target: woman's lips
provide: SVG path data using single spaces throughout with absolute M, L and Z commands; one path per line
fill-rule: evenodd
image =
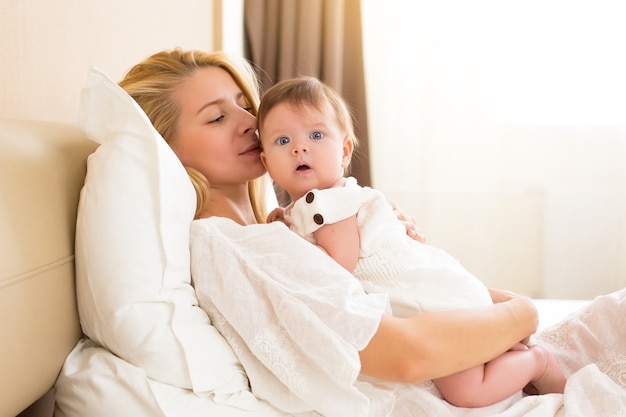
M 261 151 L 261 147 L 260 146 L 255 144 L 251 146 L 239 154 L 242 155 L 251 155 L 255 156 L 259 155 Z

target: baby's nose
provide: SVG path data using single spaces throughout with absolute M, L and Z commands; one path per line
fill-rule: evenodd
M 306 153 L 308 150 L 308 146 L 307 146 L 304 144 L 297 144 L 293 147 L 293 151 L 295 154 L 302 153 Z

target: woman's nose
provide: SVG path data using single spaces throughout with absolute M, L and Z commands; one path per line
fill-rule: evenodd
M 244 134 L 248 134 L 257 130 L 257 124 L 256 117 L 244 109 L 245 114 L 242 114 L 242 122 L 243 132 Z

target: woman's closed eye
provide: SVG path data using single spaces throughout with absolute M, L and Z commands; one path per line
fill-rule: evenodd
M 240 92 L 237 98 L 237 105 L 245 110 L 250 113 L 251 113 L 252 109 L 252 107 L 248 100 L 243 93 Z
M 214 124 L 219 123 L 223 120 L 225 116 L 224 115 L 220 115 L 220 116 L 213 118 L 212 118 L 206 123 L 209 124 Z
M 222 122 L 226 116 L 226 114 L 221 114 L 218 116 L 209 118 L 208 124 L 216 124 Z M 239 107 L 249 113 L 251 113 L 252 109 L 252 107 L 248 106 L 247 103 L 242 103 Z

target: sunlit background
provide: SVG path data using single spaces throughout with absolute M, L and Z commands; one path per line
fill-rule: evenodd
M 373 183 L 414 216 L 431 243 L 445 248 L 488 284 L 508 288 L 537 297 L 588 298 L 626 285 L 626 55 L 623 51 L 626 37 L 626 3 L 619 1 L 523 1 L 400 0 L 389 2 L 363 1 L 363 10 Z
M 474 0 L 361 0 L 372 183 L 414 217 L 431 244 L 444 247 L 487 284 L 539 297 L 588 298 L 626 286 L 626 53 L 626 2 L 619 0 Z M 5 117 L 75 122 L 80 94 L 89 65 L 95 64 L 117 81 L 131 65 L 155 51 L 176 46 L 243 53 L 243 0 L 151 0 L 91 2 L 60 0 L 53 2 L 0 2 L 0 65 L 0 114 Z M 323 3 L 335 6 L 340 0 Z

